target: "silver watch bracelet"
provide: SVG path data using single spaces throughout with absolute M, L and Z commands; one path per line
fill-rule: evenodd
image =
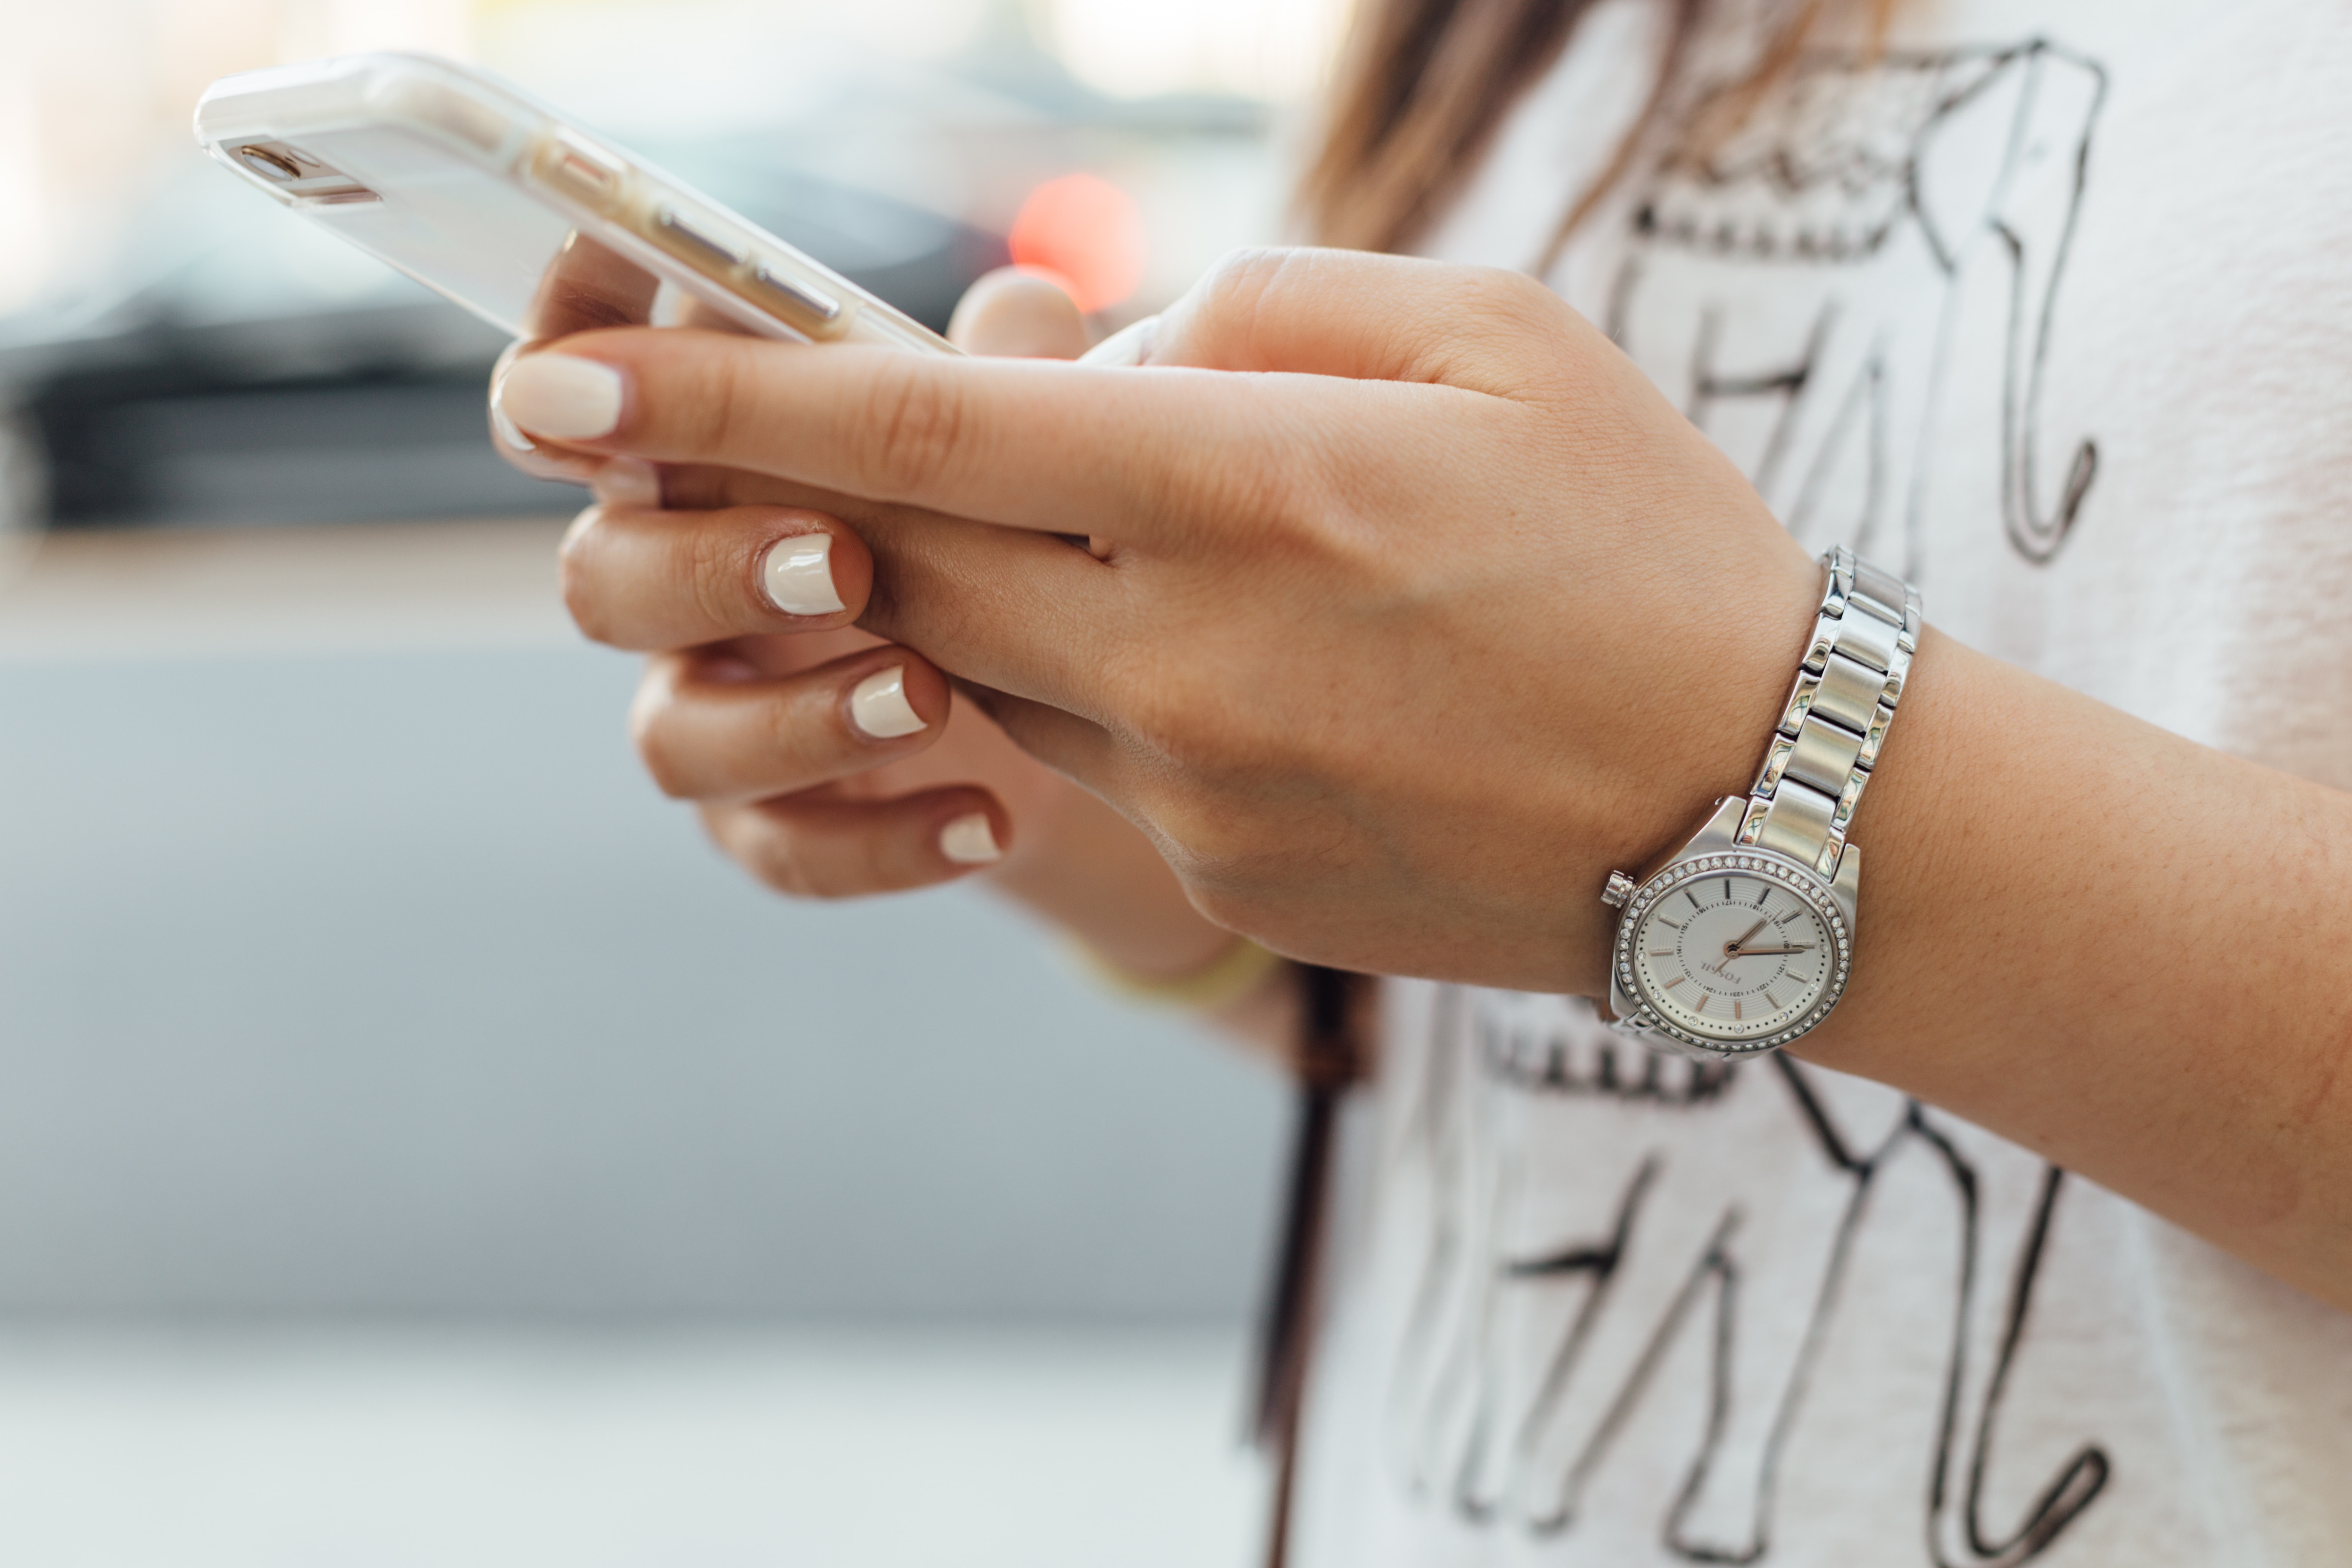
M 1902 580 L 1857 559 L 1841 545 L 1822 556 L 1827 580 L 1812 637 L 1751 792 L 1737 841 L 1789 856 L 1827 879 L 1835 877 L 1850 822 L 1882 749 L 1907 678 L 1922 626 L 1920 595 Z

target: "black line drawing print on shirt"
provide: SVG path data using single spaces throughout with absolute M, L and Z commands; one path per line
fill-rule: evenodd
M 1785 525 L 1808 543 L 1843 542 L 1918 578 L 1922 510 L 1932 501 L 1928 441 L 1947 399 L 2000 398 L 1999 508 L 2008 542 L 2027 561 L 2045 563 L 2064 542 L 2097 473 L 2097 444 L 2080 438 L 2057 468 L 2045 460 L 2042 397 L 2053 316 L 2085 190 L 2092 131 L 2105 96 L 2106 74 L 2097 63 L 2042 39 L 2002 47 L 1812 58 L 1797 68 L 1709 151 L 1669 153 L 1635 195 L 1633 234 L 1606 311 L 1610 334 L 1746 471 Z M 1998 388 L 1952 385 L 1956 340 L 1969 350 L 2003 332 Z M 1962 287 L 1984 265 L 2005 268 L 2006 290 Z
M 2063 1178 L 2055 1168 L 1876 1086 L 1826 1079 L 1784 1058 L 1746 1067 L 1664 1061 L 1584 1017 L 1511 1018 L 1509 1000 L 1444 991 L 1396 1165 L 1425 1186 L 1430 1217 L 1409 1317 L 1391 1371 L 1387 1426 L 1391 1459 L 1413 1491 L 1444 1499 L 1465 1520 L 1571 1538 L 1594 1480 L 1658 1401 L 1693 1397 L 1666 1392 L 1668 1363 L 1695 1354 L 1704 1363 L 1704 1429 L 1667 1456 L 1682 1477 L 1664 1510 L 1660 1546 L 1671 1558 L 1710 1563 L 1757 1563 L 1771 1552 L 1779 1465 L 1825 1346 L 1879 1180 L 1900 1162 L 1924 1160 L 1951 1201 L 1956 1247 L 1948 1359 L 1930 1452 L 1919 1454 L 1928 1562 L 1939 1568 L 2020 1568 L 2045 1552 L 2105 1489 L 2110 1462 L 2095 1443 L 2052 1461 L 2039 1492 L 2005 1528 L 1988 1521 L 1987 1479 Z M 1489 1152 L 1513 1100 L 1549 1101 L 1546 1136 L 1621 1156 L 1569 1194 L 1557 1182 L 1532 1198 L 1523 1173 Z M 1803 1173 L 1757 1205 L 1723 1187 L 1721 1169 L 1692 1156 L 1694 1141 L 1722 1137 L 1727 1111 L 1739 1119 L 1741 1148 L 1765 1169 Z M 1647 1116 L 1631 1142 L 1607 1134 Z M 1580 1106 L 1590 1117 L 1569 1126 L 1561 1112 Z

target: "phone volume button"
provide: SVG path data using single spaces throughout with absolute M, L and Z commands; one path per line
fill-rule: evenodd
M 839 300 L 778 274 L 764 265 L 754 269 L 753 280 L 756 285 L 779 296 L 799 312 L 813 318 L 819 323 L 832 323 L 842 315 L 842 306 Z
M 655 220 L 656 226 L 664 233 L 710 261 L 730 268 L 742 264 L 747 258 L 747 253 L 688 223 L 674 209 L 665 206 L 657 211 Z
M 560 134 L 550 138 L 536 160 L 536 171 L 542 183 L 569 196 L 602 209 L 618 190 L 623 169 L 595 151 Z

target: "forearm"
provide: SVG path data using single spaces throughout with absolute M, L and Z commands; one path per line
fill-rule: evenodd
M 1829 1022 L 1803 1045 L 1808 1058 L 1890 1083 L 2047 1155 L 2324 1299 L 2352 1307 L 2352 1084 L 2342 1071 L 2352 1044 L 2352 797 L 2204 748 L 1930 634 L 1875 782 L 1856 817 L 1854 841 L 1868 846 L 1853 986 Z

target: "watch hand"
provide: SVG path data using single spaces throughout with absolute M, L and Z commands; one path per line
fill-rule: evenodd
M 1726 944 L 1726 956 L 1735 956 L 1739 954 L 1745 943 L 1765 926 L 1767 919 L 1760 919 L 1738 938 Z
M 1761 955 L 1783 955 L 1812 950 L 1810 943 L 1776 948 L 1758 949 L 1741 949 L 1730 956 L 1737 957 Z

